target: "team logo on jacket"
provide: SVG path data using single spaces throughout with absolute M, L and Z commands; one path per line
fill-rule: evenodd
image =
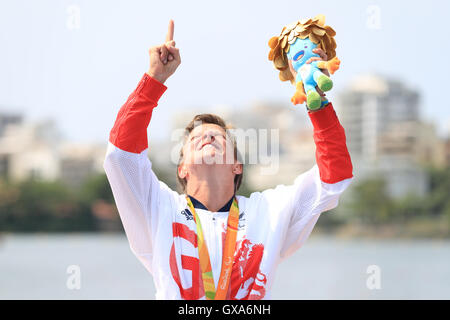
M 180 291 L 181 299 L 195 300 L 204 296 L 204 291 L 198 255 L 193 253 L 198 249 L 197 235 L 194 230 L 189 229 L 187 225 L 175 222 L 172 225 L 174 241 L 170 253 L 169 263 L 172 276 Z M 260 270 L 264 249 L 263 244 L 254 244 L 244 236 L 241 240 L 237 241 L 231 274 L 231 283 L 227 295 L 227 299 L 234 300 L 256 300 L 264 298 L 266 292 L 267 276 Z M 224 241 L 226 235 L 224 231 L 222 234 L 222 241 Z M 175 243 L 177 243 L 178 250 L 175 249 Z
M 185 209 L 181 211 L 181 214 L 184 215 L 187 221 L 195 219 L 193 217 L 193 215 L 190 211 L 189 209 Z
M 261 244 L 253 244 L 249 239 L 243 239 L 236 245 L 239 249 L 235 257 L 232 270 L 230 298 L 234 300 L 259 300 L 265 297 L 266 290 L 267 279 L 265 274 L 260 271 L 260 266 L 264 251 L 264 246 Z

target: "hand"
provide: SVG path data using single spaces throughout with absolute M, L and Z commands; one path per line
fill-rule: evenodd
M 306 61 L 306 64 L 309 64 L 313 62 L 314 61 L 328 61 L 328 58 L 326 53 L 320 48 L 316 48 L 312 50 L 312 51 L 320 56 L 321 57 L 313 57 Z M 322 72 L 329 77 L 330 75 L 327 69 L 321 69 Z
M 164 44 L 152 47 L 149 50 L 150 62 L 150 66 L 149 71 L 146 73 L 151 77 L 162 83 L 164 83 L 175 71 L 181 62 L 180 54 L 178 48 L 175 48 L 175 41 L 173 40 L 174 28 L 174 24 L 173 20 L 170 20 L 166 40 Z
M 312 50 L 312 51 L 320 56 L 321 57 L 313 57 L 307 60 L 305 64 L 309 64 L 313 62 L 314 61 L 328 61 L 328 57 L 326 53 L 320 48 L 316 48 Z M 317 86 L 315 88 L 318 93 L 320 94 L 322 101 L 326 100 L 325 96 L 326 96 L 324 92 Z M 329 77 L 330 75 L 329 71 L 326 69 L 320 69 L 322 72 L 323 73 Z

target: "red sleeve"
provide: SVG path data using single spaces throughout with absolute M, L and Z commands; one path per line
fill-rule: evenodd
M 122 150 L 135 153 L 139 153 L 148 148 L 147 130 L 152 114 L 153 110 L 157 105 L 158 101 L 167 88 L 165 85 L 152 78 L 148 74 L 144 74 L 134 92 L 128 98 L 126 102 L 121 108 L 117 116 L 114 126 L 110 132 L 109 141 L 114 145 Z
M 314 112 L 308 112 L 314 128 L 314 139 L 316 146 L 316 160 L 320 173 L 321 181 L 331 184 L 353 177 L 352 171 L 353 169 L 351 160 L 346 143 L 346 138 L 344 130 L 338 119 L 332 104 L 330 102 L 324 109 Z

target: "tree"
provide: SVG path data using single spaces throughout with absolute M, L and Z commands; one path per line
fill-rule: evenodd
M 95 230 L 95 222 L 89 211 L 84 210 L 73 194 L 62 184 L 58 182 L 48 182 L 32 179 L 14 184 L 8 184 L 0 189 L 0 198 L 11 196 L 11 198 L 0 206 L 1 213 L 0 218 L 0 231 L 19 231 L 24 232 L 35 231 L 68 231 L 73 230 L 82 231 Z
M 356 185 L 353 189 L 353 196 L 350 201 L 349 206 L 354 216 L 358 217 L 362 223 L 373 224 L 380 224 L 385 223 L 392 219 L 393 215 L 393 210 L 394 204 L 387 192 L 385 180 L 377 177 L 369 180 L 365 180 Z

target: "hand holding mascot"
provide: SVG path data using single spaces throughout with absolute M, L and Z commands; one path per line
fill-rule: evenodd
M 320 69 L 326 69 L 332 74 L 339 69 L 340 62 L 336 55 L 336 43 L 334 39 L 335 31 L 329 26 L 325 26 L 325 16 L 319 15 L 312 19 L 297 21 L 283 28 L 279 37 L 272 37 L 269 41 L 269 46 L 271 49 L 269 53 L 269 60 L 273 61 L 275 68 L 280 71 L 279 76 L 281 81 L 291 81 L 292 84 L 296 83 L 296 91 L 291 100 L 294 105 L 306 102 L 308 110 L 316 110 L 323 106 L 321 95 L 317 92 L 316 87 L 325 92 L 331 90 L 333 86 L 332 80 L 325 74 Z M 323 61 L 318 54 L 314 52 L 318 48 L 322 49 L 330 61 Z M 297 75 L 295 78 L 291 70 L 294 69 Z

